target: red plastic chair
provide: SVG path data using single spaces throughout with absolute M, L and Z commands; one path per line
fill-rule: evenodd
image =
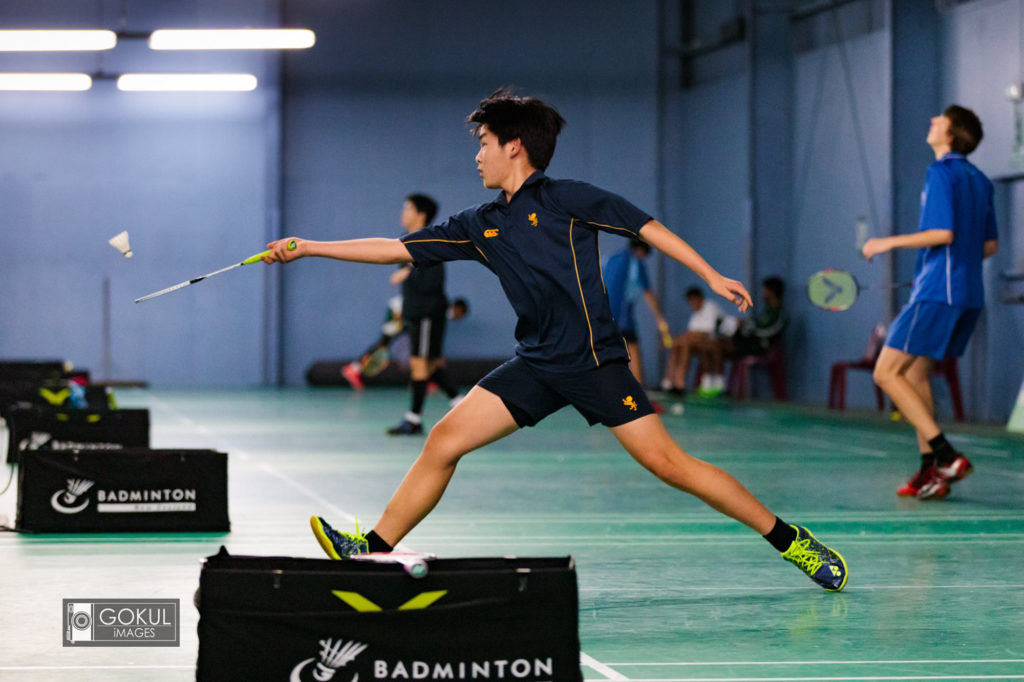
M 788 394 L 786 385 L 784 355 L 781 343 L 776 342 L 762 355 L 749 355 L 736 358 L 732 361 L 728 382 L 730 395 L 736 400 L 745 400 L 750 382 L 751 369 L 759 367 L 768 369 L 770 373 L 773 393 L 774 398 L 779 401 L 788 401 Z
M 829 390 L 829 409 L 845 410 L 846 380 L 846 372 L 851 369 L 873 371 L 878 357 L 881 352 L 886 334 L 886 327 L 880 323 L 873 331 L 864 355 L 860 360 L 836 363 L 831 366 L 831 374 Z M 961 386 L 958 373 L 958 362 L 956 357 L 948 357 L 934 365 L 933 374 L 944 377 L 948 385 L 955 420 L 961 422 L 965 420 Z M 874 384 L 877 410 L 884 411 L 884 394 L 878 386 Z
M 834 363 L 831 367 L 828 405 L 829 409 L 845 410 L 846 386 L 846 375 L 848 370 L 864 370 L 873 372 L 878 357 L 883 347 L 887 330 L 884 324 L 879 323 L 873 330 L 863 356 L 858 360 Z M 884 410 L 884 396 L 882 390 L 874 384 L 877 408 L 880 412 Z

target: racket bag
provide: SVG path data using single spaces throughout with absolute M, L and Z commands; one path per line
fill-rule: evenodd
M 400 565 L 282 557 L 231 556 L 224 550 L 205 559 L 200 576 L 197 680 L 210 682 L 230 679 L 299 681 L 444 680 L 524 680 L 530 682 L 579 682 L 582 678 L 579 661 L 577 584 L 573 558 L 486 558 L 429 560 L 427 576 L 413 579 Z
M 150 432 L 149 411 L 145 409 L 98 410 L 82 410 L 55 408 L 48 406 L 24 405 L 13 407 L 10 414 L 7 459 L 8 463 L 18 463 L 22 452 L 33 450 L 116 450 L 132 447 L 148 448 Z
M 210 532 L 229 530 L 227 499 L 227 454 L 211 450 L 125 448 L 121 450 L 31 450 L 22 452 L 19 468 L 16 529 L 20 531 L 68 533 L 83 532 Z

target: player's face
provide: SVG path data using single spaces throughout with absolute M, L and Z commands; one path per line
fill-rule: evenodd
M 490 132 L 484 124 L 480 130 L 478 137 L 480 147 L 475 159 L 478 171 L 485 187 L 492 189 L 502 188 L 502 183 L 512 170 L 512 165 L 508 153 L 510 145 L 499 145 L 497 136 Z
M 931 118 L 931 123 L 926 140 L 929 145 L 945 145 L 949 144 L 951 140 L 950 127 L 950 120 L 944 115 L 939 115 Z
M 406 230 L 412 232 L 424 228 L 424 215 L 418 211 L 413 203 L 409 201 L 405 201 L 401 213 L 401 224 Z

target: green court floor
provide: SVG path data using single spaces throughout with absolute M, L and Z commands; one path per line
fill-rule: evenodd
M 730 471 L 782 518 L 809 526 L 817 536 L 843 553 L 852 573 L 844 593 L 826 593 L 784 561 L 759 536 L 681 493 L 669 489 L 636 465 L 603 427 L 587 428 L 582 418 L 569 409 L 464 459 L 440 507 L 406 540 L 406 547 L 445 556 L 574 555 L 578 567 L 583 671 L 587 680 L 931 680 L 1024 679 L 1024 440 L 994 428 L 951 429 L 952 441 L 973 459 L 976 471 L 947 500 L 927 503 L 897 498 L 893 492 L 917 464 L 916 445 L 909 427 L 870 416 L 833 415 L 808 408 L 687 403 L 683 416 L 665 415 L 665 422 L 685 449 Z M 193 680 L 197 614 L 191 606 L 201 559 L 224 545 L 234 554 L 321 556 L 306 521 L 315 512 L 342 525 L 354 517 L 371 527 L 422 444 L 422 438 L 391 439 L 382 434 L 406 410 L 406 391 L 379 388 L 359 395 L 339 388 L 224 392 L 118 391 L 121 407 L 150 407 L 153 447 L 214 448 L 229 452 L 231 533 L 223 535 L 34 536 L 0 532 L 0 680 Z M 74 649 L 61 647 L 61 599 L 76 597 L 169 597 L 183 600 L 182 645 L 178 648 Z M 446 401 L 428 397 L 427 422 L 439 419 Z M 0 498 L 0 512 L 14 518 L 14 487 Z

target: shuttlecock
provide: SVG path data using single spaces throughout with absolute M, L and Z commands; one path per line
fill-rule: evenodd
M 131 258 L 133 253 L 129 244 L 129 236 L 127 231 L 122 231 L 122 232 L 110 239 L 109 244 L 122 253 L 127 258 Z

